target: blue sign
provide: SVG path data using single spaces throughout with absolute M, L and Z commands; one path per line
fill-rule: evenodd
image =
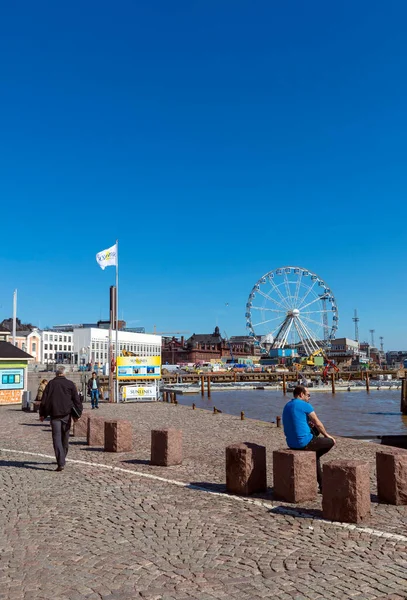
M 20 390 L 24 389 L 24 369 L 0 369 L 0 389 L 5 390 Z

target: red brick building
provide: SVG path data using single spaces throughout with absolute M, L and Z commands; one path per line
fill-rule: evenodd
M 232 337 L 228 340 L 224 339 L 220 334 L 219 327 L 215 327 L 213 334 L 194 334 L 184 342 L 183 336 L 179 339 L 174 337 L 170 338 L 163 337 L 162 344 L 162 361 L 163 365 L 168 364 L 210 362 L 212 360 L 220 360 L 223 358 L 231 359 L 232 355 L 237 362 L 241 358 L 254 355 L 255 351 L 252 339 L 246 336 L 238 336 Z

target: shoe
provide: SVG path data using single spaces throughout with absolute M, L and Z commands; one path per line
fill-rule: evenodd
M 60 472 L 64 470 L 64 466 L 58 466 L 56 469 L 56 471 Z
M 93 406 L 91 407 L 92 411 L 95 407 Z
M 94 407 L 97 409 L 99 409 L 99 406 Z

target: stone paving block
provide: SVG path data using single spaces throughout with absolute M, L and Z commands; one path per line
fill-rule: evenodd
M 266 451 L 266 447 L 252 443 L 246 442 L 245 443 L 235 444 L 226 447 L 226 486 L 228 492 L 240 495 L 248 495 L 259 492 L 263 492 L 267 490 Z
M 129 452 L 133 449 L 132 430 L 132 425 L 130 421 L 121 419 L 119 420 L 113 420 L 105 421 L 105 427 L 104 448 L 106 452 Z
M 166 466 L 180 465 L 182 462 L 182 432 L 183 431 L 171 428 L 169 429 L 151 430 L 151 465 Z
M 87 437 L 88 424 L 89 414 L 85 412 L 83 412 L 79 420 L 77 422 L 73 423 L 73 436 L 78 437 Z
M 358 523 L 369 518 L 371 509 L 370 488 L 370 471 L 368 462 L 360 460 L 337 460 L 325 464 L 323 468 L 323 492 L 322 503 L 323 517 L 328 520 L 353 523 Z
M 296 503 L 315 499 L 317 495 L 316 456 L 315 452 L 309 451 L 302 451 L 287 449 L 273 451 L 273 494 L 274 498 L 285 502 Z
M 87 444 L 91 446 L 104 446 L 105 423 L 105 419 L 102 417 L 95 417 L 91 416 L 88 417 L 87 430 Z
M 397 505 L 403 505 L 407 504 L 407 452 L 404 450 L 387 447 L 376 452 L 376 463 L 377 481 L 378 497 L 381 502 Z

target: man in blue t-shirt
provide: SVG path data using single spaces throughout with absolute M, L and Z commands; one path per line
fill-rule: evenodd
M 304 386 L 300 385 L 295 387 L 294 392 L 294 398 L 287 403 L 284 408 L 282 417 L 284 430 L 288 447 L 292 449 L 312 451 L 316 451 L 317 478 L 319 489 L 322 492 L 322 472 L 320 462 L 320 457 L 328 452 L 336 443 L 334 438 L 327 433 L 324 426 L 317 416 L 312 406 L 309 402 L 310 394 Z M 320 433 L 323 437 L 317 437 Z

